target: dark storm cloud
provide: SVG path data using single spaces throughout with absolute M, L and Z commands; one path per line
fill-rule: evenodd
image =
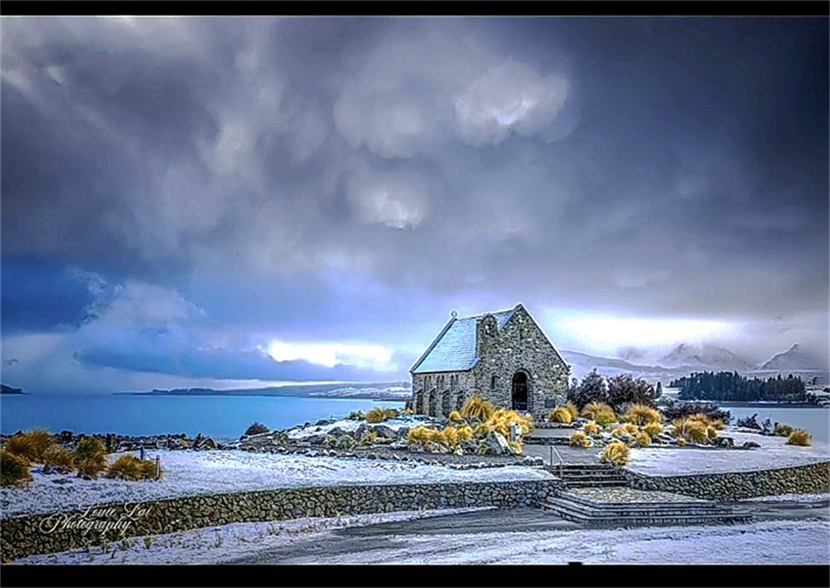
M 201 309 L 179 324 L 181 339 L 162 349 L 188 358 L 190 375 L 209 375 L 212 357 L 215 377 L 280 376 L 270 356 L 248 361 L 267 340 L 366 340 L 398 349 L 424 345 L 451 308 L 474 312 L 522 303 L 532 309 L 563 308 L 759 323 L 782 316 L 806 327 L 814 344 L 826 346 L 828 231 L 827 22 L 820 19 L 86 19 L 23 18 L 3 20 L 2 93 L 3 327 L 33 331 L 69 322 L 89 300 L 44 269 L 29 289 L 18 287 L 24 275 L 5 266 L 19 258 L 97 274 L 96 280 L 136 293 L 146 286 Z M 158 341 L 129 358 L 130 331 L 152 305 L 124 306 L 117 331 L 127 342 L 121 353 L 105 347 L 107 313 L 91 317 L 68 348 L 81 363 L 176 373 L 160 359 Z M 243 342 L 215 344 L 212 356 L 184 350 L 222 332 L 253 333 Z

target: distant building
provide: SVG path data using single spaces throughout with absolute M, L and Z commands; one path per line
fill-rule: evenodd
M 475 394 L 479 394 L 497 407 L 532 413 L 539 420 L 551 407 L 565 404 L 570 368 L 535 321 L 522 305 L 518 304 L 513 309 L 457 319 L 454 311 L 450 320 L 410 370 L 413 390 L 412 405 L 416 413 L 447 417 L 451 411 L 460 409 L 465 400 Z

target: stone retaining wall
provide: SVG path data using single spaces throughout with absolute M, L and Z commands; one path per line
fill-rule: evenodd
M 2 556 L 4 562 L 35 554 L 52 553 L 96 545 L 129 537 L 137 537 L 233 523 L 284 520 L 306 517 L 326 517 L 410 510 L 491 506 L 502 508 L 533 505 L 553 494 L 558 485 L 556 481 L 500 482 L 344 486 L 284 489 L 228 494 L 185 497 L 130 505 L 118 504 L 49 515 L 27 515 L 0 520 Z
M 770 470 L 662 477 L 640 475 L 628 470 L 622 470 L 631 487 L 646 490 L 662 490 L 710 500 L 727 501 L 770 495 L 830 492 L 830 461 L 810 465 Z

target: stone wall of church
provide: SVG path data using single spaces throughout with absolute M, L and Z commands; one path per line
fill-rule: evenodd
M 521 306 L 500 333 L 494 317 L 485 317 L 479 324 L 478 340 L 479 344 L 478 355 L 481 359 L 473 370 L 476 391 L 500 408 L 512 409 L 512 384 L 515 373 L 522 371 L 527 375 L 528 391 L 528 410 L 540 422 L 549 411 L 545 404 L 565 405 L 569 374 L 568 366 L 554 349 L 542 331 Z
M 472 373 L 468 372 L 444 372 L 420 374 L 413 374 L 412 379 L 413 400 L 412 405 L 416 413 L 434 416 L 447 416 L 454 410 L 459 410 L 465 399 L 471 396 L 475 389 L 475 379 Z

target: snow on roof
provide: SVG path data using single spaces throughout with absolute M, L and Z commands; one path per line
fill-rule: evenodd
M 413 367 L 410 373 L 424 373 L 454 371 L 466 371 L 472 369 L 476 364 L 476 335 L 478 322 L 490 313 L 496 320 L 500 332 L 518 308 L 518 305 L 512 309 L 477 315 L 460 319 L 453 317 Z

